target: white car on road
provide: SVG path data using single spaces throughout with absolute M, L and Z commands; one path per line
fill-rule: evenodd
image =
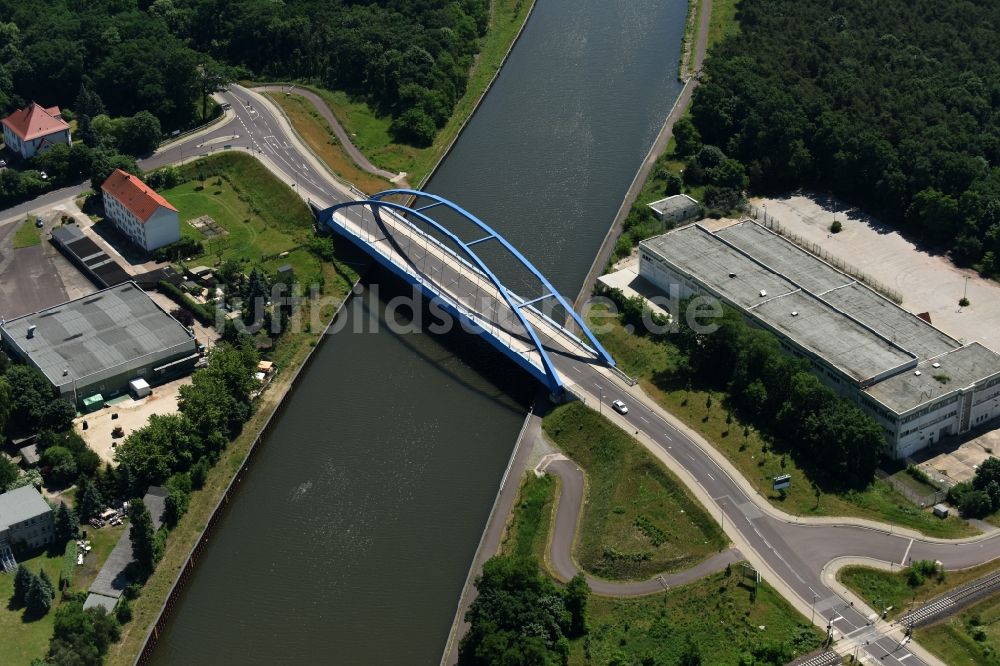
M 615 400 L 612 404 L 613 409 L 617 412 L 624 415 L 628 413 L 628 408 L 623 401 L 619 400 Z

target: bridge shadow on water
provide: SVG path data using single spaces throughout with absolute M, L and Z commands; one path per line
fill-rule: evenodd
M 448 376 L 451 380 L 488 399 L 499 407 L 512 413 L 525 414 L 537 391 L 539 384 L 534 378 L 479 336 L 469 332 L 458 322 L 447 331 L 430 330 L 434 324 L 440 324 L 440 315 L 431 309 L 429 300 L 425 298 L 413 299 L 413 288 L 374 261 L 365 269 L 361 285 L 365 290 L 353 297 L 361 303 L 349 303 L 347 308 L 357 308 L 353 313 L 362 315 L 367 327 L 373 312 L 378 324 L 378 334 L 391 335 L 420 358 Z

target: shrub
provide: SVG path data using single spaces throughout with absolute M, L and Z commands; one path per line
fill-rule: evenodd
M 166 295 L 193 314 L 198 321 L 207 326 L 213 326 L 215 323 L 215 312 L 214 308 L 198 303 L 176 286 L 166 281 L 161 281 L 158 286 L 158 290 Z
M 830 232 L 834 234 L 839 234 L 842 230 L 842 223 L 838 220 L 834 220 L 830 227 Z
M 959 300 L 959 305 L 962 307 L 968 307 L 970 304 L 970 300 L 966 297 L 964 297 Z
M 183 237 L 175 242 L 157 249 L 153 253 L 153 258 L 157 261 L 178 261 L 184 258 L 201 255 L 204 251 L 204 246 L 200 241 L 189 237 Z

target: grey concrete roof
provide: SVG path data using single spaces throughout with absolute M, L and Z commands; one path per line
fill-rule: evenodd
M 757 224 L 749 222 L 742 222 L 715 232 L 716 236 L 723 239 L 810 292 L 818 295 L 830 289 L 851 284 L 854 280 L 790 242 Z
M 688 211 L 699 208 L 698 202 L 687 195 L 682 194 L 678 194 L 650 203 L 649 207 L 662 214 Z
M 28 465 L 36 465 L 40 460 L 40 456 L 37 444 L 28 444 L 30 445 L 20 448 L 19 451 L 23 462 Z
M 61 385 L 169 348 L 192 340 L 192 334 L 161 308 L 133 283 L 124 283 L 67 303 L 5 322 L 3 329 L 20 350 L 31 359 L 54 385 Z M 32 337 L 28 338 L 28 330 L 31 325 L 37 326 Z
M 647 240 L 642 243 L 685 273 L 694 277 L 710 289 L 739 306 L 749 308 L 767 299 L 794 291 L 798 288 L 786 279 L 721 242 L 700 225 L 693 225 Z M 766 292 L 766 297 L 759 296 L 762 290 Z
M 131 581 L 126 573 L 127 566 L 134 560 L 129 530 L 125 529 L 89 589 L 90 593 L 118 599 Z M 143 498 L 144 503 L 150 511 L 154 531 L 158 530 L 162 523 L 162 517 L 165 506 L 165 499 L 167 492 L 162 487 L 151 487 Z
M 904 413 L 959 389 L 966 388 L 978 381 L 1000 373 L 1000 355 L 976 342 L 939 356 L 923 361 L 916 368 L 887 379 L 868 388 L 866 392 L 880 402 L 898 413 Z
M 769 300 L 753 308 L 752 312 L 766 324 L 859 382 L 873 378 L 894 368 L 898 368 L 914 361 L 914 357 L 833 308 L 808 292 L 799 291 L 782 297 Z
M 832 305 L 848 313 L 920 358 L 931 358 L 959 348 L 962 344 L 918 317 L 902 309 L 894 303 L 863 285 L 855 283 L 849 286 L 824 293 L 821 298 Z
M 99 607 L 104 608 L 109 614 L 114 611 L 116 605 L 119 597 L 111 597 L 95 593 L 89 593 L 84 603 L 83 608 L 85 610 L 92 608 Z
M 50 513 L 51 508 L 45 501 L 40 493 L 33 487 L 29 485 L 4 493 L 0 497 L 0 530 L 5 530 L 12 524 L 19 523 L 25 520 Z

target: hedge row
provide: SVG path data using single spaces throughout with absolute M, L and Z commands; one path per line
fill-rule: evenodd
M 216 322 L 215 308 L 197 302 L 179 288 L 169 282 L 163 281 L 159 281 L 158 286 L 159 290 L 181 306 L 190 311 L 198 321 L 207 326 L 214 326 Z

